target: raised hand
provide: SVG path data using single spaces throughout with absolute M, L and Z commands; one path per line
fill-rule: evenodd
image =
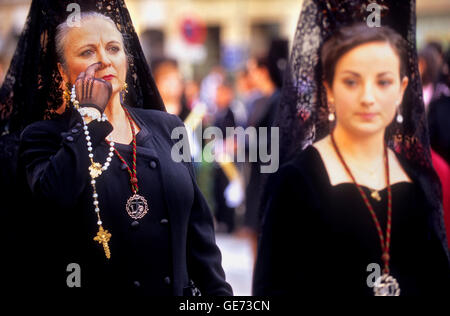
M 75 89 L 78 102 L 80 107 L 91 107 L 95 108 L 101 112 L 99 113 L 103 113 L 108 103 L 112 93 L 112 86 L 109 82 L 99 78 L 94 77 L 95 72 L 101 67 L 101 62 L 97 62 L 88 66 L 86 70 L 80 73 L 75 82 Z

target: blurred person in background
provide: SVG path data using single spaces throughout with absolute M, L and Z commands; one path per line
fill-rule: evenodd
M 199 102 L 199 94 L 200 90 L 198 82 L 196 80 L 190 79 L 192 80 L 186 80 L 184 86 L 184 91 L 183 95 L 184 101 L 188 110 L 191 111 L 197 102 Z
M 287 40 L 279 39 L 273 39 L 266 56 L 252 59 L 249 60 L 247 66 L 251 86 L 254 86 L 263 96 L 252 103 L 248 118 L 247 126 L 251 126 L 256 128 L 259 135 L 259 128 L 267 128 L 267 139 L 263 139 L 258 135 L 258 146 L 266 146 L 270 149 L 270 142 L 271 136 L 270 129 L 273 125 L 281 94 L 280 93 L 283 81 L 283 75 L 288 56 L 288 44 Z M 249 238 L 252 244 L 252 248 L 255 256 L 257 247 L 257 235 L 260 230 L 260 205 L 263 189 L 267 178 L 267 174 L 262 174 L 260 170 L 260 161 L 247 163 L 250 167 L 250 173 L 246 190 L 246 204 L 244 228 L 239 232 Z
M 450 45 L 447 46 L 449 46 L 444 56 L 444 61 L 445 65 L 444 68 L 445 82 L 450 88 Z
M 245 106 L 246 111 L 247 115 L 252 112 L 252 108 L 254 104 L 255 100 L 262 98 L 261 90 L 257 89 L 252 79 L 251 81 L 249 72 L 247 68 L 245 68 L 237 72 L 236 79 L 236 98 L 240 100 Z M 248 124 L 248 118 L 246 124 Z
M 205 124 L 212 124 L 214 121 L 215 114 L 217 110 L 216 101 L 216 94 L 218 86 L 222 83 L 225 78 L 225 71 L 222 66 L 218 65 L 212 67 L 208 74 L 202 79 L 200 86 L 200 100 L 206 104 L 207 108 L 207 114 L 205 117 Z
M 450 90 L 447 82 L 448 74 L 448 67 L 440 43 L 436 42 L 429 42 L 423 49 L 419 51 L 419 71 L 423 86 L 423 93 L 424 103 L 427 113 L 428 124 L 430 136 L 431 152 L 433 165 L 440 179 L 443 190 L 443 205 L 444 215 L 447 231 L 447 237 L 450 233 L 450 179 L 449 174 L 450 152 Z M 448 243 L 450 246 L 450 239 Z
M 427 47 L 433 47 L 438 54 L 436 62 L 440 65 L 439 74 L 437 81 L 438 82 L 442 82 L 447 84 L 448 86 L 447 80 L 448 72 L 448 68 L 445 59 L 445 54 L 442 43 L 437 41 L 430 41 L 424 46 Z M 420 57 L 419 60 L 420 62 Z
M 219 128 L 222 132 L 223 138 L 222 140 L 214 140 L 217 146 L 221 146 L 219 150 L 223 150 L 228 153 L 233 154 L 234 157 L 233 139 L 226 139 L 226 127 L 236 127 L 235 116 L 231 108 L 231 105 L 234 99 L 233 83 L 230 77 L 226 77 L 218 86 L 215 95 L 216 112 L 215 117 L 214 126 Z M 219 164 L 215 162 L 213 171 L 214 185 L 215 215 L 217 223 L 216 231 L 223 233 L 232 233 L 235 228 L 235 208 L 228 206 L 225 195 L 225 190 L 230 183 L 229 180 Z
M 450 236 L 450 167 L 444 159 L 431 149 L 431 153 L 432 163 L 434 168 L 440 180 L 442 187 L 442 198 L 445 227 L 446 227 L 447 236 Z M 450 250 L 450 238 L 447 238 L 448 246 Z
M 444 60 L 440 52 L 436 47 L 436 44 L 429 44 L 419 51 L 419 70 L 423 86 L 423 98 L 428 120 L 431 146 L 435 152 L 445 159 L 448 165 L 450 162 L 450 90 L 446 83 L 442 80 L 442 71 L 444 68 Z
M 157 59 L 152 62 L 152 72 L 154 76 L 156 84 L 159 90 L 167 111 L 168 113 L 176 115 L 184 122 L 190 111 L 190 110 L 187 106 L 183 97 L 184 88 L 183 79 L 176 60 L 167 58 L 160 58 L 162 59 Z

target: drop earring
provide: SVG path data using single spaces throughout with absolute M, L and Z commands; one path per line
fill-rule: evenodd
M 330 112 L 328 116 L 328 120 L 331 122 L 333 122 L 335 119 L 335 114 L 332 112 Z
M 396 119 L 397 123 L 402 124 L 403 122 L 403 117 L 400 111 L 400 107 L 398 107 L 397 110 L 397 114 Z
M 333 106 L 333 101 L 330 102 L 329 111 L 328 119 L 330 122 L 334 122 L 335 120 L 335 115 L 334 111 L 331 110 L 332 104 Z
M 68 83 L 65 84 L 65 89 L 63 91 L 63 97 L 66 102 L 67 105 L 71 100 L 71 97 L 70 84 Z
M 124 82 L 122 86 L 122 87 L 121 91 L 119 95 L 120 95 L 120 101 L 122 105 L 124 104 L 124 100 L 126 95 L 128 92 L 128 86 L 126 82 Z

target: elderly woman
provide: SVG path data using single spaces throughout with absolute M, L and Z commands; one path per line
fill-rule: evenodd
M 191 164 L 173 162 L 170 152 L 174 142 L 171 138 L 172 129 L 184 125 L 178 118 L 163 111 L 139 109 L 123 102 L 127 87 L 125 83 L 129 64 L 122 34 L 110 18 L 96 12 L 81 13 L 80 27 L 70 27 L 64 22 L 57 27 L 55 39 L 59 73 L 67 87 L 65 104 L 58 110 L 61 114 L 52 119 L 33 123 L 22 132 L 20 158 L 31 193 L 46 227 L 40 227 L 41 252 L 48 287 L 71 291 L 78 287 L 83 291 L 109 293 L 128 292 L 149 295 L 232 295 L 231 287 L 226 283 L 219 250 L 215 243 L 213 224 L 210 211 L 196 183 Z

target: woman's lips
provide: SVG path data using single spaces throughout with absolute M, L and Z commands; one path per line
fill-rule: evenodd
M 112 75 L 107 75 L 102 77 L 103 79 L 109 81 L 111 80 L 116 76 Z
M 371 120 L 378 114 L 374 113 L 358 113 L 356 114 L 362 118 L 362 119 L 367 120 Z

